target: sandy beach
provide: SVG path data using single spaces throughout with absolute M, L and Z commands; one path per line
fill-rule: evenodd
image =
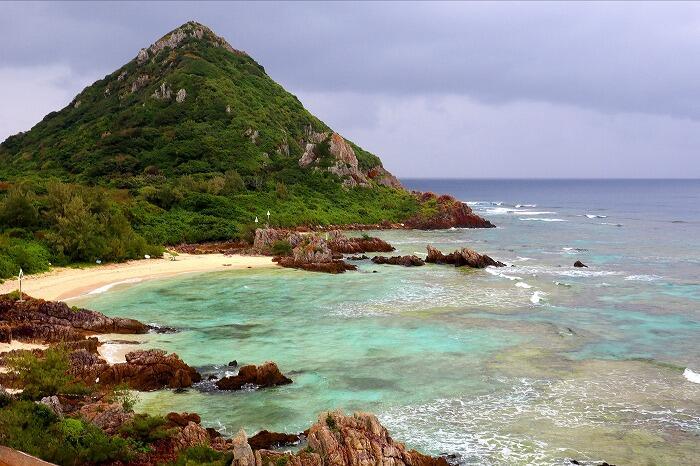
M 274 267 L 271 257 L 215 254 L 192 255 L 188 254 L 181 254 L 173 261 L 166 259 L 147 259 L 116 264 L 108 264 L 81 269 L 71 268 L 56 268 L 46 273 L 26 276 L 23 281 L 23 292 L 33 297 L 51 300 L 65 300 L 121 284 L 134 283 L 151 279 L 168 277 L 180 274 L 250 268 Z M 17 289 L 18 284 L 16 279 L 0 284 L 0 293 L 7 293 Z

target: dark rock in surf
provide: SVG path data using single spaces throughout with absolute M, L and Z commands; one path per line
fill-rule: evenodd
M 280 385 L 291 384 L 292 380 L 283 375 L 276 364 L 272 361 L 268 361 L 258 366 L 252 365 L 248 365 L 241 367 L 237 375 L 233 376 L 225 377 L 216 382 L 216 386 L 221 390 L 239 390 L 246 385 L 252 385 L 261 388 L 271 387 Z
M 439 264 L 453 264 L 455 267 L 466 266 L 473 268 L 484 268 L 488 266 L 502 267 L 506 265 L 499 261 L 493 259 L 487 255 L 483 255 L 467 248 L 463 248 L 446 255 L 429 244 L 427 247 L 428 254 L 425 262 Z
M 376 256 L 372 258 L 372 262 L 379 264 L 399 265 L 407 267 L 414 266 L 421 266 L 426 265 L 424 261 L 418 257 L 414 255 L 408 255 L 404 256 L 395 256 L 391 257 L 381 256 Z
M 579 260 L 578 260 L 572 265 L 575 267 L 579 268 L 583 268 L 583 267 L 587 268 L 588 266 L 584 264 Z

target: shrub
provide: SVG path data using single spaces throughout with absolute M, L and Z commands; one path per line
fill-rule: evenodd
M 137 414 L 132 420 L 121 427 L 120 432 L 126 436 L 144 444 L 149 444 L 161 439 L 172 437 L 174 431 L 165 427 L 166 421 L 162 416 L 153 416 L 146 414 Z
M 284 240 L 279 240 L 274 242 L 271 248 L 272 255 L 285 256 L 291 255 L 292 251 L 292 246 L 288 241 Z
M 50 396 L 58 394 L 84 394 L 90 392 L 85 385 L 77 381 L 68 374 L 69 366 L 68 350 L 61 347 L 54 347 L 46 350 L 41 358 L 35 355 L 30 351 L 23 351 L 8 358 L 7 363 L 8 368 L 16 374 L 23 387 L 22 398 L 36 400 L 46 396 Z
M 225 466 L 230 464 L 233 458 L 231 453 L 225 453 L 217 451 L 205 446 L 201 445 L 186 449 L 178 455 L 177 460 L 170 465 L 175 466 Z
M 14 401 L 0 409 L 0 444 L 25 452 L 56 464 L 73 466 L 118 461 L 128 461 L 131 457 L 131 445 L 128 440 L 118 437 L 109 437 L 99 428 L 81 420 L 68 418 L 61 421 L 47 406 L 29 401 Z

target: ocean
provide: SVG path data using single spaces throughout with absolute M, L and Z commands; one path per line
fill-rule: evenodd
M 447 252 L 466 246 L 509 264 L 505 268 L 478 270 L 435 265 L 413 268 L 358 262 L 360 270 L 336 276 L 285 269 L 236 271 L 189 275 L 115 287 L 73 302 L 107 313 L 180 328 L 180 333 L 146 335 L 140 348 L 156 347 L 175 352 L 205 375 L 232 373 L 227 361 L 235 359 L 241 364 L 274 360 L 294 384 L 261 391 L 216 392 L 208 380 L 180 395 L 166 390 L 141 394 L 137 409 L 151 412 L 184 411 L 201 413 L 204 424 L 234 434 L 241 426 L 250 434 L 262 429 L 284 432 L 302 432 L 326 409 L 374 411 L 395 438 L 429 454 L 456 454 L 460 463 L 480 465 L 569 464 L 571 458 L 586 464 L 601 461 L 618 464 L 700 464 L 700 383 L 691 381 L 700 369 L 700 180 L 403 180 L 407 188 L 455 195 L 498 226 L 494 229 L 455 229 L 443 231 L 370 231 L 397 247 L 396 254 L 424 254 L 429 243 Z M 589 267 L 572 267 L 578 259 Z

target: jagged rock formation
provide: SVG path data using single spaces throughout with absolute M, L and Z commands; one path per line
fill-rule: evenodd
M 474 268 L 484 268 L 488 266 L 502 267 L 506 265 L 499 261 L 493 259 L 487 255 L 483 255 L 467 248 L 462 249 L 446 255 L 429 244 L 427 247 L 428 254 L 425 262 L 440 264 L 453 264 L 455 267 L 466 266 Z
M 333 253 L 340 254 L 356 254 L 370 252 L 390 252 L 395 250 L 395 248 L 385 241 L 379 238 L 366 236 L 349 238 L 339 234 L 331 238 L 328 242 L 328 246 Z
M 63 302 L 56 302 L 37 299 L 24 295 L 24 302 L 20 302 L 11 295 L 1 295 L 0 300 L 0 321 L 2 338 L 8 340 L 12 339 L 31 342 L 46 342 L 79 341 L 90 335 L 104 333 L 137 334 L 146 333 L 148 329 L 145 325 L 133 319 L 117 318 L 110 318 L 98 312 L 79 308 L 71 308 Z
M 110 365 L 100 358 L 83 350 L 71 353 L 71 372 L 77 378 L 91 384 L 96 383 L 107 386 L 113 386 L 124 384 L 135 390 L 150 391 L 165 388 L 186 388 L 201 380 L 201 375 L 193 368 L 184 363 L 175 353 L 168 355 L 162 350 L 153 349 L 135 351 L 126 354 L 126 362 Z
M 381 256 L 376 256 L 372 258 L 372 262 L 379 264 L 399 265 L 408 267 L 413 266 L 422 266 L 426 263 L 417 256 L 413 255 L 406 255 L 404 256 L 395 256 L 391 257 Z
M 409 219 L 405 222 L 405 226 L 409 228 L 422 229 L 446 229 L 454 227 L 473 228 L 491 228 L 495 227 L 492 223 L 473 213 L 469 206 L 449 195 L 443 195 L 439 196 L 431 192 L 421 193 L 415 192 L 414 195 L 425 205 L 433 207 L 436 212 L 432 215 L 417 215 Z
M 587 267 L 585 268 L 589 267 L 583 263 L 579 260 L 577 260 L 573 265 L 573 266 L 578 268 L 582 268 Z
M 291 384 L 292 380 L 282 374 L 276 364 L 270 360 L 258 366 L 252 365 L 248 365 L 241 367 L 237 375 L 222 378 L 216 382 L 216 386 L 221 390 L 239 390 L 247 385 L 259 388 L 264 388 L 282 385 Z
M 436 458 L 411 450 L 406 449 L 404 445 L 393 440 L 386 429 L 382 426 L 374 415 L 367 413 L 356 413 L 349 417 L 340 412 L 322 413 L 318 420 L 308 431 L 308 448 L 294 454 L 262 450 L 254 451 L 255 466 L 265 466 L 269 464 L 286 464 L 292 466 L 370 466 L 374 465 L 389 466 L 448 466 L 447 460 L 440 457 Z M 251 453 L 244 447 L 239 447 L 241 464 L 252 466 Z M 244 434 L 239 433 L 238 438 L 239 446 L 243 443 Z M 234 450 L 234 464 L 236 464 L 236 450 Z

